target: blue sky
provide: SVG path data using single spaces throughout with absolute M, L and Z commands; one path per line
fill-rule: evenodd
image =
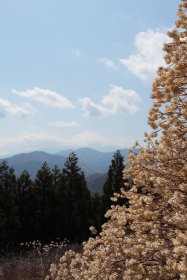
M 0 0 L 0 34 L 1 40 L 0 63 L 0 135 L 0 157 L 23 152 L 41 150 L 53 153 L 67 148 L 90 147 L 104 151 L 108 151 L 132 146 L 136 139 L 142 141 L 145 132 L 149 129 L 147 125 L 147 114 L 152 102 L 150 98 L 151 86 L 157 67 L 164 64 L 162 49 L 163 42 L 167 41 L 166 31 L 174 26 L 179 0 L 130 0 L 35 0 L 30 1 L 20 0 Z

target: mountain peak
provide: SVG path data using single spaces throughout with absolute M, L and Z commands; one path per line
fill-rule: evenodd
M 66 159 L 73 150 L 65 150 L 55 154 L 50 154 L 43 151 L 36 151 L 25 153 L 18 154 L 11 157 L 5 159 L 10 167 L 13 167 L 17 176 L 19 176 L 22 171 L 25 170 L 29 171 L 29 172 L 33 178 L 37 171 L 45 161 L 47 162 L 49 167 L 52 168 L 56 165 L 63 169 Z M 107 172 L 113 156 L 114 152 L 104 152 L 98 151 L 88 147 L 84 147 L 74 150 L 79 160 L 78 163 L 81 168 L 85 173 L 86 175 L 90 175 L 96 173 L 105 173 Z M 128 149 L 120 150 L 126 161 L 127 157 Z

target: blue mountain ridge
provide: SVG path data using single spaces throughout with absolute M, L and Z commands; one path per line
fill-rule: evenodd
M 30 174 L 32 179 L 34 179 L 38 170 L 45 161 L 47 162 L 48 166 L 52 169 L 56 165 L 61 169 L 63 168 L 66 160 L 70 153 L 74 151 L 79 159 L 78 164 L 84 172 L 89 187 L 92 192 L 96 191 L 101 192 L 102 187 L 106 178 L 107 172 L 115 151 L 109 152 L 101 152 L 90 148 L 81 148 L 74 150 L 63 150 L 55 154 L 50 154 L 45 152 L 39 151 L 18 154 L 7 158 L 1 159 L 0 161 L 6 160 L 9 166 L 13 168 L 18 178 L 22 171 L 27 170 Z M 124 161 L 128 160 L 127 159 L 129 149 L 125 148 L 125 149 L 120 150 L 122 155 L 124 156 Z

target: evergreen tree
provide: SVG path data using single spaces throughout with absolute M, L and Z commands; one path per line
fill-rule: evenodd
M 10 247 L 14 246 L 18 239 L 19 229 L 20 226 L 18 214 L 17 200 L 18 196 L 17 191 L 17 186 L 15 174 L 13 169 L 9 167 L 5 161 L 4 161 L 0 163 L 0 248 L 6 247 Z
M 52 236 L 50 236 L 51 232 L 50 231 L 50 225 L 52 220 L 53 222 L 53 218 L 51 214 L 51 210 L 53 206 L 50 200 L 53 195 L 52 176 L 51 171 L 47 164 L 47 162 L 44 162 L 40 169 L 38 171 L 36 175 L 35 184 L 35 188 L 37 199 L 37 219 L 36 223 L 37 231 L 37 239 L 44 241 L 45 240 L 52 240 Z
M 123 173 L 124 167 L 124 159 L 119 150 L 117 150 L 114 154 L 112 159 L 111 164 L 109 167 L 107 180 L 106 181 L 103 188 L 104 193 L 108 199 L 109 198 L 110 198 L 114 192 L 119 192 L 122 187 L 124 187 Z
M 53 186 L 56 191 L 58 190 L 59 186 L 60 179 L 62 175 L 62 173 L 58 166 L 56 165 L 55 165 L 51 172 L 52 174 L 52 178 Z
M 91 202 L 91 196 L 86 184 L 85 176 L 81 169 L 78 165 L 78 158 L 74 152 L 70 154 L 65 163 L 63 171 L 64 187 L 62 191 L 64 197 L 66 201 L 66 207 L 65 211 L 67 219 L 66 220 L 66 228 L 69 239 L 76 239 L 80 241 L 88 237 L 89 233 L 88 229 L 91 222 L 92 211 Z
M 59 238 L 58 239 L 62 240 L 68 236 L 66 234 L 65 221 L 67 218 L 65 214 L 66 203 L 64 187 L 64 183 L 62 171 L 57 167 L 59 166 L 55 166 L 52 170 L 52 177 L 53 195 L 51 198 L 50 203 L 53 205 L 51 210 L 51 214 L 52 220 L 50 224 L 51 231 L 53 232 L 53 239 Z
M 110 206 L 115 203 L 111 201 L 111 198 L 115 192 L 118 193 L 120 192 L 120 189 L 126 187 L 124 186 L 123 171 L 125 167 L 124 164 L 124 158 L 119 150 L 118 150 L 114 153 L 108 172 L 108 176 L 105 183 L 103 187 L 103 194 L 104 192 L 103 199 L 103 210 L 102 212 L 103 222 L 105 221 L 104 218 L 104 214 L 110 207 Z M 124 200 L 118 201 L 118 204 L 123 204 L 127 203 L 127 200 L 126 200 L 122 199 Z
M 106 212 L 104 206 L 104 200 L 103 196 L 97 193 L 94 193 L 92 197 L 92 201 L 93 217 L 93 224 L 92 224 L 100 233 L 101 227 L 102 223 L 103 225 L 104 219 L 104 213 Z
M 20 231 L 19 237 L 21 242 L 36 240 L 36 220 L 37 202 L 36 193 L 33 187 L 33 183 L 30 177 L 30 175 L 26 170 L 22 172 L 20 176 L 17 180 L 18 190 L 18 198 L 19 214 L 19 218 L 21 226 Z

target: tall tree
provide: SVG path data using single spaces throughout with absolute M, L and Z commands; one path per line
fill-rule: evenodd
M 104 214 L 110 207 L 110 206 L 115 203 L 111 201 L 111 198 L 115 192 L 118 193 L 120 192 L 120 189 L 126 187 L 124 186 L 123 171 L 125 167 L 124 162 L 124 158 L 121 153 L 120 150 L 118 150 L 114 153 L 113 158 L 109 167 L 108 174 L 106 181 L 103 187 L 103 194 L 104 192 L 103 199 L 103 210 L 102 215 L 104 218 Z M 121 204 L 128 203 L 126 202 L 128 201 L 123 199 L 122 201 L 118 201 L 118 205 L 120 202 Z
M 105 211 L 106 213 L 105 201 L 103 195 L 97 194 L 99 193 L 94 193 L 92 196 L 92 201 L 93 217 L 93 221 L 92 226 L 94 226 L 97 230 L 99 232 L 101 231 L 101 227 L 105 220 L 104 215 Z
M 67 233 L 70 239 L 74 239 L 77 238 L 78 242 L 88 237 L 89 233 L 88 229 L 91 222 L 92 211 L 91 202 L 91 196 L 86 184 L 85 176 L 81 169 L 78 165 L 78 158 L 74 152 L 69 155 L 66 161 L 63 170 L 64 186 L 63 190 L 66 201 L 66 215 L 68 219 L 66 221 L 66 225 Z
M 50 202 L 52 206 L 51 213 L 52 221 L 51 219 L 50 226 L 51 232 L 53 232 L 52 236 L 54 236 L 53 239 L 59 238 L 58 239 L 62 240 L 67 237 L 66 233 L 65 222 L 67 218 L 65 211 L 66 207 L 66 203 L 64 187 L 64 181 L 63 177 L 62 170 L 59 169 L 57 165 L 52 169 L 51 174 L 52 172 L 52 178 L 53 194 L 51 197 Z
M 17 179 L 18 191 L 18 200 L 19 216 L 20 224 L 21 224 L 19 236 L 21 242 L 36 240 L 36 221 L 37 201 L 36 192 L 35 192 L 32 180 L 31 179 L 30 175 L 25 169 L 21 174 L 19 178 Z
M 47 164 L 47 162 L 44 162 L 41 167 L 38 171 L 36 175 L 35 184 L 35 189 L 37 197 L 37 220 L 36 225 L 37 223 L 37 233 L 38 237 L 37 238 L 41 240 L 52 240 L 51 236 L 50 235 L 50 223 L 52 219 L 51 212 L 53 205 L 49 202 L 53 194 L 52 177 L 51 171 Z
M 0 248 L 3 248 L 5 246 L 10 246 L 8 247 L 14 246 L 18 239 L 19 229 L 20 226 L 18 214 L 17 200 L 18 196 L 17 191 L 17 186 L 15 174 L 13 169 L 9 167 L 5 161 L 4 161 L 0 163 Z
M 114 192 L 119 192 L 122 187 L 124 187 L 123 173 L 124 167 L 124 158 L 121 153 L 120 150 L 118 150 L 114 153 L 113 158 L 109 167 L 107 180 L 106 181 L 103 187 L 103 191 L 106 196 L 106 197 L 110 198 Z

